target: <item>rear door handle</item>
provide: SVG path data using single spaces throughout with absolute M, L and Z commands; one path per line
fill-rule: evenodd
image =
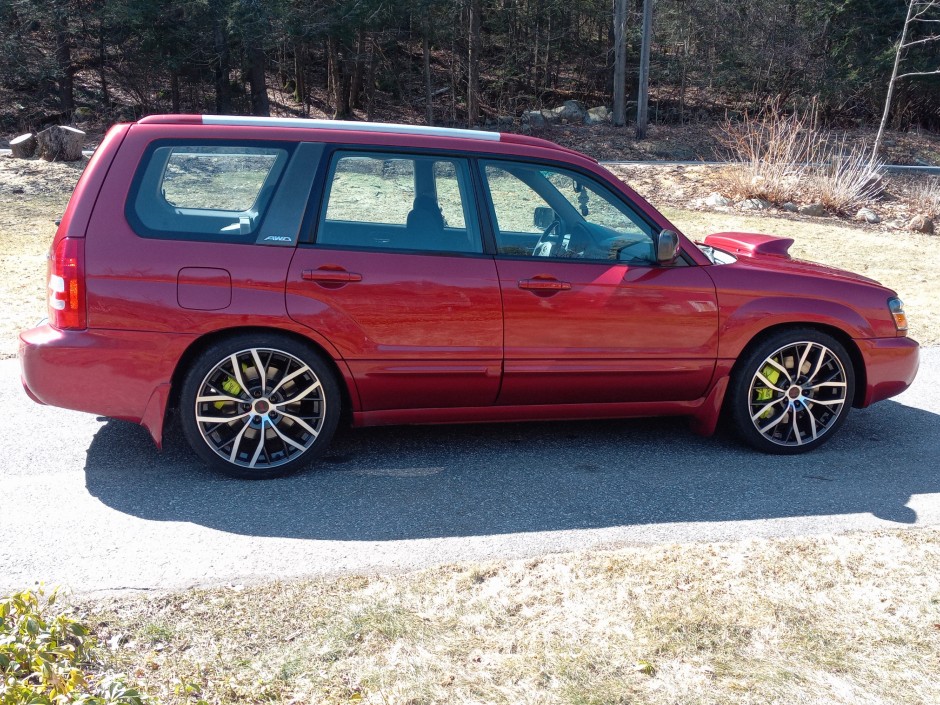
M 518 285 L 520 289 L 532 291 L 550 291 L 554 292 L 566 290 L 570 290 L 572 285 L 568 282 L 552 279 L 526 279 L 518 281 Z
M 358 282 L 362 280 L 362 275 L 358 273 L 350 272 L 344 270 L 322 269 L 313 270 L 307 269 L 302 271 L 302 278 L 305 280 L 326 283 L 339 283 Z

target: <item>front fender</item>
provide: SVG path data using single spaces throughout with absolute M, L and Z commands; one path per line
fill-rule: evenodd
M 758 298 L 724 301 L 719 296 L 720 320 L 719 343 L 719 358 L 737 358 L 750 340 L 764 330 L 778 325 L 821 325 L 840 330 L 853 339 L 874 338 L 875 334 L 870 323 L 859 313 L 845 304 L 830 301 L 797 296 L 768 296 Z

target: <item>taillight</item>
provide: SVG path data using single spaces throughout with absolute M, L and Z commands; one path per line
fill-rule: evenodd
M 78 330 L 86 328 L 86 313 L 83 253 L 84 238 L 64 238 L 58 241 L 50 255 L 48 273 L 48 306 L 50 323 L 55 327 L 62 330 Z

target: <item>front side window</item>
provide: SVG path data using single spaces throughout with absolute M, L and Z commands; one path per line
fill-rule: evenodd
M 596 260 L 613 260 L 634 264 L 651 264 L 655 262 L 651 226 L 636 214 L 622 199 L 594 180 L 576 172 L 525 163 L 487 161 L 483 167 L 496 232 L 497 251 L 503 255 Z
M 178 144 L 153 147 L 148 151 L 134 184 L 126 213 L 138 233 L 145 236 L 205 239 L 245 239 L 256 233 L 289 157 L 286 147 L 262 147 L 235 145 Z
M 332 161 L 316 238 L 317 244 L 355 248 L 370 248 L 451 253 L 481 253 L 482 244 L 470 195 L 469 169 L 465 161 L 448 157 L 374 154 L 336 152 Z

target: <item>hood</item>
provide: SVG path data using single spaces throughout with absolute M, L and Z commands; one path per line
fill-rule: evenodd
M 725 232 L 708 235 L 704 240 L 704 244 L 740 257 L 739 263 L 745 266 L 754 266 L 764 269 L 868 283 L 881 286 L 877 281 L 848 271 L 807 261 L 793 259 L 787 252 L 794 242 L 794 239 L 754 233 Z

